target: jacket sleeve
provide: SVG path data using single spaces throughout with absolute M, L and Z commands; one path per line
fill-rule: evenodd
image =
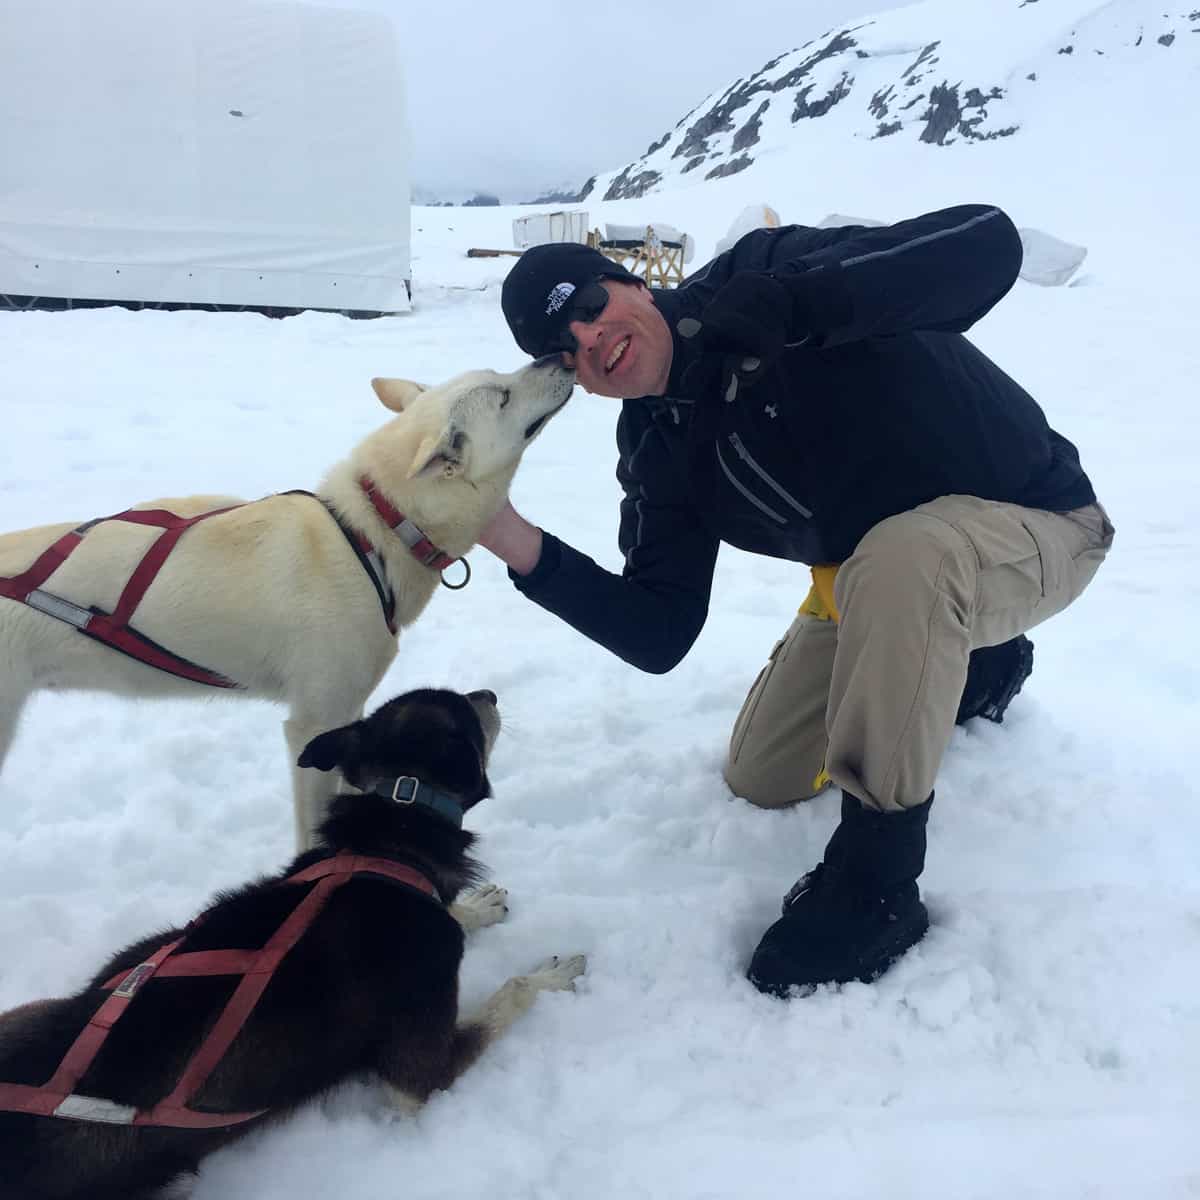
M 820 347 L 916 331 L 965 332 L 1008 292 L 1018 276 L 1023 254 L 1019 235 L 1010 218 L 998 208 L 974 205 L 949 208 L 889 226 L 818 229 L 800 226 L 752 231 L 689 280 L 689 288 L 702 305 L 737 271 L 767 272 L 782 283 L 792 298 L 790 338 Z
M 542 556 L 532 572 L 522 577 L 510 571 L 510 577 L 522 593 L 628 663 L 650 673 L 665 673 L 678 664 L 690 649 L 706 621 L 718 540 L 701 523 L 690 501 L 681 463 L 674 459 L 643 403 L 627 400 L 618 427 L 619 463 L 617 475 L 624 491 L 620 514 L 619 543 L 626 559 L 622 574 L 610 572 L 551 534 L 544 532 Z

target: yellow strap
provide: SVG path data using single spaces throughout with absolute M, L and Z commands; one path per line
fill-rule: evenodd
M 839 564 L 823 564 L 811 567 L 812 584 L 806 597 L 800 607 L 800 613 L 822 620 L 839 622 L 839 614 L 834 596 L 834 584 Z M 823 763 L 812 783 L 813 791 L 818 792 L 833 783 Z
M 834 583 L 839 564 L 824 564 L 811 567 L 812 584 L 808 593 L 799 609 L 800 613 L 822 620 L 840 621 L 834 594 Z

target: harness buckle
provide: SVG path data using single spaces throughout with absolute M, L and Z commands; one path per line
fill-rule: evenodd
M 420 785 L 420 781 L 416 777 L 410 776 L 400 776 L 395 781 L 390 798 L 398 804 L 410 805 L 415 802 Z M 402 794 L 403 785 L 409 785 Z

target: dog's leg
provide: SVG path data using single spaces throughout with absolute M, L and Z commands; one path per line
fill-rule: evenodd
M 194 1194 L 197 1182 L 197 1178 L 193 1170 L 177 1176 L 162 1189 L 154 1194 L 156 1200 L 190 1200 Z
M 519 1016 L 528 1010 L 539 992 L 574 990 L 574 981 L 586 971 L 586 956 L 575 955 L 568 958 L 553 956 L 537 966 L 527 974 L 511 978 L 486 1001 L 480 1014 L 468 1024 L 483 1028 L 486 1044 L 503 1034 Z
M 316 832 L 324 818 L 329 797 L 337 792 L 342 782 L 339 775 L 312 769 L 302 769 L 297 766 L 297 760 L 307 743 L 319 734 L 361 719 L 362 708 L 355 712 L 322 720 L 309 717 L 300 720 L 294 715 L 282 724 L 288 751 L 293 793 L 296 846 L 297 852 L 302 852 L 314 845 Z
M 507 1031 L 516 1020 L 530 1008 L 539 992 L 574 990 L 574 981 L 586 971 L 586 956 L 575 955 L 568 958 L 552 957 L 541 963 L 527 974 L 508 979 L 484 1004 L 480 1013 L 457 1028 L 448 1080 L 440 1086 L 447 1087 L 473 1063 L 488 1045 Z
M 498 923 L 507 916 L 507 890 L 492 884 L 486 884 L 463 895 L 450 906 L 450 912 L 467 933 Z
M 20 717 L 30 692 L 23 687 L 17 679 L 11 676 L 0 685 L 3 690 L 0 694 L 0 769 L 2 769 L 4 761 L 15 737 Z
M 488 999 L 477 1016 L 458 1026 L 454 1033 L 447 1058 L 428 1088 L 418 1092 L 398 1079 L 384 1079 L 393 1104 L 403 1114 L 413 1113 L 433 1091 L 446 1089 L 474 1063 L 490 1043 L 507 1031 L 516 1020 L 531 1007 L 539 992 L 574 990 L 574 981 L 586 971 L 586 956 L 576 955 L 565 959 L 555 956 L 538 965 L 528 974 L 511 978 Z M 405 1072 L 411 1071 L 411 1059 L 400 1058 Z
M 419 1113 L 427 1098 L 405 1090 L 385 1080 L 384 1087 L 388 1101 L 394 1115 L 402 1118 L 414 1117 Z

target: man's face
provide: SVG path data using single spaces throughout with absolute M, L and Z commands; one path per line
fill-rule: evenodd
M 564 364 L 575 369 L 577 380 L 589 393 L 618 398 L 631 398 L 664 394 L 673 356 L 673 343 L 667 323 L 653 302 L 650 290 L 641 284 L 605 279 L 599 281 L 611 298 L 593 322 L 571 321 L 568 327 L 578 342 L 577 352 L 564 354 Z

